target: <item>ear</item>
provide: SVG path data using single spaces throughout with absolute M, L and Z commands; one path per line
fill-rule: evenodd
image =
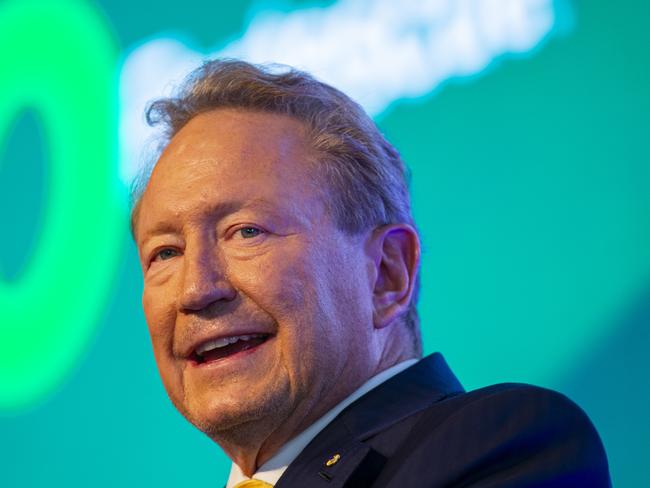
M 373 282 L 373 320 L 375 328 L 383 328 L 391 324 L 397 318 L 404 315 L 408 308 L 412 296 L 415 279 L 420 260 L 420 243 L 417 233 L 413 227 L 407 224 L 389 224 L 376 229 L 371 233 L 367 242 L 366 251 L 371 260 Z

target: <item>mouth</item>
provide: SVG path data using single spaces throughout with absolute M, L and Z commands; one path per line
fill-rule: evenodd
M 201 365 L 221 360 L 249 350 L 255 349 L 267 341 L 271 336 L 271 334 L 251 334 L 249 335 L 242 335 L 218 338 L 206 341 L 198 345 L 191 354 L 189 358 L 194 364 Z

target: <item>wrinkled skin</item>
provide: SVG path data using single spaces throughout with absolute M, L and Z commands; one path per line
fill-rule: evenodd
M 161 379 L 174 405 L 188 420 L 215 440 L 248 475 L 288 441 L 378 372 L 412 355 L 408 331 L 396 318 L 406 311 L 419 255 L 416 233 L 406 225 L 387 226 L 351 236 L 337 229 L 326 209 L 327 189 L 323 189 L 309 163 L 317 158 L 307 145 L 304 126 L 298 121 L 282 115 L 221 109 L 195 116 L 171 141 L 155 167 L 139 206 L 135 233 L 144 274 L 143 306 Z M 189 357 L 198 343 L 207 339 L 243 334 L 265 334 L 270 338 L 258 347 L 198 367 Z

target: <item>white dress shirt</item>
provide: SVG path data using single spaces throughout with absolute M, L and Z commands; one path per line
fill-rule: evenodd
M 419 361 L 418 359 L 410 359 L 393 366 L 372 377 L 350 395 L 325 414 L 305 430 L 282 446 L 273 457 L 261 466 L 254 474 L 252 478 L 264 481 L 273 485 L 277 482 L 289 465 L 319 432 L 325 428 L 343 409 L 360 397 L 402 371 Z M 241 470 L 238 465 L 232 463 L 229 477 L 226 488 L 232 488 L 239 482 L 250 479 Z

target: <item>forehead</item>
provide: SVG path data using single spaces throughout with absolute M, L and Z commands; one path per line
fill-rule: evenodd
M 297 171 L 303 174 L 307 173 L 307 159 L 309 151 L 306 128 L 301 122 L 288 116 L 259 112 L 224 109 L 200 114 L 189 121 L 172 139 L 162 154 L 152 174 L 150 184 L 161 184 L 187 169 L 194 171 L 201 168 L 226 174 L 229 171 L 259 173 L 283 173 L 287 176 Z
M 300 206 L 317 204 L 314 198 L 322 200 L 313 169 L 314 155 L 308 143 L 306 126 L 299 121 L 287 116 L 269 113 L 224 109 L 208 112 L 194 117 L 174 136 L 156 164 L 137 210 L 138 229 L 153 220 L 186 212 L 198 212 L 221 202 L 265 200 L 271 204 Z

